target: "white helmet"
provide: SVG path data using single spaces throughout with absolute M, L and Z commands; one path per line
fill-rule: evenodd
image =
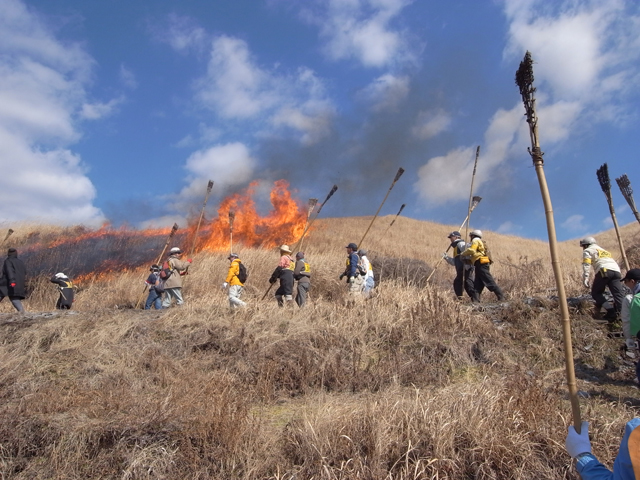
M 588 246 L 597 243 L 594 237 L 586 237 L 580 240 L 580 246 Z
M 482 238 L 482 231 L 480 230 L 472 230 L 469 235 L 472 239 L 474 237 L 481 238 Z
M 55 274 L 55 277 L 53 278 L 59 278 L 57 279 L 64 278 L 68 278 L 64 273 L 60 272 L 60 273 Z
M 170 254 L 178 254 L 182 253 L 181 249 L 178 247 L 174 247 L 170 249 Z

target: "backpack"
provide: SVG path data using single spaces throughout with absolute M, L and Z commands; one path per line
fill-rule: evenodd
M 166 281 L 172 274 L 173 270 L 169 262 L 170 261 L 166 261 L 162 264 L 162 268 L 160 271 L 159 275 L 162 281 Z
M 630 327 L 632 336 L 637 336 L 640 331 L 640 292 L 632 296 L 630 307 Z
M 356 269 L 357 274 L 358 274 L 363 277 L 365 277 L 367 274 L 367 270 L 366 266 L 362 263 L 362 259 L 359 255 L 359 258 Z
M 488 246 L 487 242 L 483 240 L 481 240 L 484 250 L 484 254 L 488 259 L 489 260 L 488 263 L 491 264 L 493 263 L 492 256 Z
M 246 269 L 245 265 L 241 262 L 238 263 L 239 271 L 237 275 L 238 280 L 243 284 L 247 281 L 248 275 L 247 269 Z

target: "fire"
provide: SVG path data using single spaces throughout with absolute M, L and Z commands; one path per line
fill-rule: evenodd
M 233 212 L 235 216 L 233 222 L 233 242 L 249 247 L 272 247 L 284 243 L 292 243 L 298 240 L 302 234 L 306 223 L 306 213 L 296 202 L 288 189 L 289 185 L 285 180 L 274 181 L 274 186 L 270 194 L 270 201 L 273 208 L 266 216 L 262 217 L 257 213 L 253 198 L 258 182 L 252 182 L 244 193 L 237 193 L 224 199 L 218 209 L 218 215 L 205 230 L 205 239 L 199 241 L 198 251 L 218 251 L 228 249 L 231 237 L 229 212 Z

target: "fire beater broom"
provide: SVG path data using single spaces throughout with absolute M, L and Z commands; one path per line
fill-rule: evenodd
M 7 240 L 14 232 L 14 230 L 10 228 L 9 228 L 7 233 L 1 245 L 5 245 L 4 244 Z
M 392 183 L 385 196 L 381 204 L 369 225 L 363 236 L 358 244 L 358 248 L 362 248 L 362 245 L 370 229 L 377 217 L 382 207 L 386 201 L 390 193 L 396 182 L 397 182 L 404 172 L 404 168 L 400 167 L 397 172 Z
M 473 196 L 472 199 L 467 217 L 465 218 L 460 227 L 459 230 L 462 230 L 470 217 L 470 213 L 475 209 L 482 199 L 482 197 L 478 196 Z M 444 258 L 444 256 L 439 259 L 439 260 L 426 280 L 427 284 L 431 278 L 440 264 Z M 448 252 L 451 247 L 451 243 L 445 252 Z
M 467 223 L 465 233 L 465 242 L 468 237 L 468 232 L 470 221 L 470 216 L 472 211 L 473 195 L 473 189 L 477 166 L 480 150 L 480 145 L 478 145 L 476 152 L 474 166 L 472 175 L 470 191 L 469 204 L 467 219 Z
M 164 247 L 155 264 L 160 264 L 169 245 L 172 239 L 179 227 L 175 222 L 165 243 Z M 144 297 L 145 292 L 147 287 L 145 286 L 140 297 L 137 302 L 135 308 L 138 309 L 141 301 Z
M 604 163 L 597 171 L 597 177 L 601 187 L 606 197 L 615 230 L 624 264 L 627 271 L 630 269 L 623 244 L 620 234 L 611 194 L 611 187 L 607 163 Z
M 233 211 L 229 211 L 228 216 L 229 225 L 230 229 L 230 254 L 234 253 L 233 252 L 233 225 L 235 217 L 235 213 Z
M 515 75 L 515 82 L 518 86 L 523 101 L 530 133 L 532 147 L 528 149 L 533 161 L 538 178 L 545 211 L 552 264 L 559 298 L 559 307 L 561 315 L 564 349 L 566 373 L 574 427 L 578 434 L 582 426 L 573 359 L 570 318 L 557 247 L 557 241 L 552 206 L 543 166 L 543 153 L 539 145 L 537 119 L 535 107 L 535 99 L 534 94 L 536 90 L 533 86 L 534 81 L 531 54 L 527 51 Z
M 200 226 L 204 216 L 205 210 L 206 205 L 214 183 L 213 181 L 209 180 L 208 182 L 207 189 L 204 201 L 202 207 L 200 216 L 197 225 L 194 235 L 194 239 L 191 248 L 189 257 L 192 257 L 195 250 L 198 235 Z
M 330 191 L 324 201 L 321 203 L 312 219 L 307 224 L 302 234 L 300 240 L 296 244 L 293 251 L 298 251 L 301 244 L 302 240 L 309 229 L 318 216 L 323 207 L 327 202 L 334 194 L 338 189 L 337 185 L 333 185 L 332 189 Z M 265 292 L 261 300 L 264 300 L 274 284 L 270 284 L 268 288 Z
M 634 200 L 633 196 L 633 192 L 630 181 L 625 173 L 624 175 L 616 179 L 616 181 L 620 189 L 622 194 L 626 200 L 635 216 L 638 222 L 640 223 L 640 214 L 637 209 Z

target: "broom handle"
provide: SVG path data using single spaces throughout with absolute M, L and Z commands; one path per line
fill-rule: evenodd
M 443 255 L 438 261 L 429 275 L 426 280 L 427 284 L 431 278 L 440 264 L 444 259 Z M 460 230 L 463 228 L 469 218 L 469 214 L 467 216 L 461 225 L 459 229 Z M 451 247 L 451 243 L 445 251 L 445 255 L 448 252 Z
M 618 242 L 621 253 L 626 271 L 630 270 L 629 263 L 625 251 L 620 233 L 618 224 L 612 200 L 610 200 L 610 196 L 608 196 L 608 203 Z
M 377 217 L 382 207 L 386 201 L 391 191 L 395 184 L 404 172 L 404 168 L 400 167 L 395 177 L 382 202 L 373 218 L 363 236 L 358 244 L 358 248 L 362 248 L 362 245 L 370 229 Z
M 480 144 L 477 147 L 474 165 L 471 182 L 468 213 L 467 218 L 465 222 L 470 219 L 471 211 L 472 213 L 473 191 L 474 182 L 476 171 L 480 150 Z M 465 241 L 468 237 L 469 224 L 467 223 L 465 234 Z
M 200 226 L 204 216 L 205 210 L 206 205 L 214 183 L 213 181 L 209 180 L 205 197 L 202 207 L 200 216 L 197 225 L 194 235 L 194 239 L 191 248 L 189 257 L 192 257 L 195 250 L 198 235 Z

